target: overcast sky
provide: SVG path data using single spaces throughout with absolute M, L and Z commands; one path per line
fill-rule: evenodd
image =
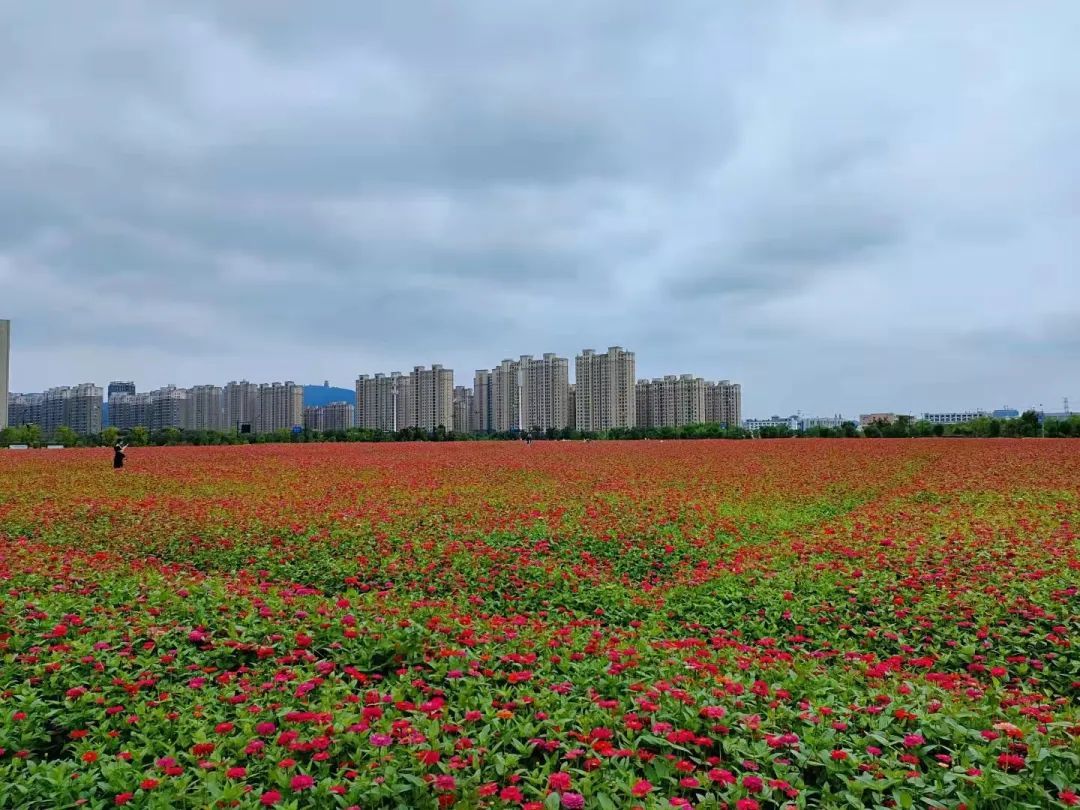
M 141 387 L 287 379 L 351 386 L 357 374 L 442 362 L 461 384 L 505 357 L 620 345 L 636 351 L 638 376 L 686 372 L 743 382 L 745 416 L 1015 406 L 1080 399 L 1080 6 L 1078 2 L 716 2 L 472 0 L 465 2 L 234 0 L 92 3 L 47 1 L 0 3 L 0 316 L 13 319 L 12 391 L 131 378 Z

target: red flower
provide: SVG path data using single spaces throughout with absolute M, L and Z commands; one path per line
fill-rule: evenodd
M 736 810 L 759 810 L 760 806 L 756 800 L 748 798 L 742 798 L 736 801 Z
M 192 747 L 192 754 L 199 758 L 204 758 L 208 756 L 213 752 L 215 747 L 213 743 L 206 742 L 202 743 L 198 743 Z
M 547 782 L 549 790 L 561 791 L 568 790 L 571 786 L 571 779 L 570 775 L 564 772 L 557 772 L 550 775 Z
M 742 786 L 752 793 L 758 793 L 762 791 L 764 784 L 762 779 L 755 775 L 747 775 L 742 778 Z
M 134 798 L 134 794 L 130 792 L 124 792 L 126 793 L 117 794 L 114 799 L 114 803 L 119 806 L 124 805 Z
M 298 774 L 291 779 L 290 784 L 290 789 L 294 792 L 310 789 L 315 784 L 314 780 L 310 775 Z
M 654 789 L 654 786 L 648 781 L 644 779 L 639 779 L 632 787 L 631 791 L 633 796 L 638 797 L 642 797 L 646 795 Z
M 151 790 L 157 787 L 159 783 L 158 780 L 152 778 L 148 778 L 143 780 L 140 784 L 140 788 L 144 790 Z
M 520 789 L 515 786 L 509 786 L 502 789 L 499 794 L 500 799 L 507 802 L 520 802 L 524 800 L 524 795 Z
M 840 749 L 836 749 L 831 751 L 830 756 L 832 760 L 837 761 L 842 761 L 848 759 L 848 752 L 844 750 Z
M 1026 764 L 1025 757 L 1018 755 L 1005 753 L 997 756 L 997 763 L 1000 768 L 1007 771 L 1018 771 L 1023 769 Z
M 434 782 L 436 790 L 442 792 L 448 792 L 456 790 L 456 781 L 454 777 L 450 775 L 441 774 L 436 776 Z
M 92 763 L 96 762 L 99 758 L 99 754 L 96 752 L 91 750 L 86 752 L 82 754 L 81 759 L 84 763 Z
M 239 766 L 235 766 L 227 769 L 226 773 L 226 777 L 230 779 L 243 779 L 246 775 L 246 768 Z
M 1059 801 L 1068 806 L 1075 806 L 1080 805 L 1080 795 L 1070 790 L 1062 790 L 1058 796 Z
M 277 804 L 282 798 L 282 794 L 275 790 L 271 790 L 264 792 L 260 798 L 260 803 L 265 806 L 272 806 Z

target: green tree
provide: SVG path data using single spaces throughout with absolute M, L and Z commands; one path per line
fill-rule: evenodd
M 148 445 L 150 441 L 150 432 L 145 426 L 136 426 L 131 429 L 128 435 L 128 443 L 137 447 L 143 447 Z
M 66 447 L 73 447 L 78 445 L 79 439 L 78 434 L 70 427 L 66 425 L 61 425 L 54 433 L 53 437 L 56 443 L 64 445 Z
M 119 438 L 120 432 L 115 426 L 108 426 L 102 430 L 100 436 L 102 445 L 111 446 L 115 445 Z

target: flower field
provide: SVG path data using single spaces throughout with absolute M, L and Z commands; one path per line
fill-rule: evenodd
M 0 807 L 559 808 L 1064 807 L 1080 801 L 1080 441 L 826 441 L 348 444 L 132 449 L 127 470 L 113 472 L 108 451 L 0 452 Z

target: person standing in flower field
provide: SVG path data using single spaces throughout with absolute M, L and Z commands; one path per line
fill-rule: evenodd
M 124 461 L 126 457 L 125 452 L 127 445 L 117 442 L 114 447 L 113 469 L 122 469 L 124 465 Z

